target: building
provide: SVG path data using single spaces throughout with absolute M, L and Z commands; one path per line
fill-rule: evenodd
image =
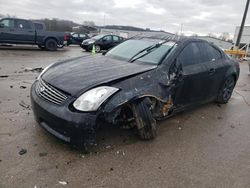
M 250 42 L 250 26 L 245 26 L 243 30 L 243 31 L 240 43 L 241 45 L 239 46 L 242 46 L 246 44 L 248 44 L 249 46 Z M 235 44 L 238 37 L 238 35 L 240 28 L 238 25 L 235 30 L 234 38 L 233 42 L 234 41 Z
M 101 27 L 100 29 L 100 33 L 103 34 L 112 34 L 120 36 L 126 38 L 130 38 L 138 35 L 143 36 L 162 36 L 166 37 L 169 36 L 173 36 L 174 34 L 168 32 L 162 31 L 157 31 L 148 29 L 144 29 L 136 27 L 128 26 L 119 26 L 111 25 L 113 26 L 109 26 Z

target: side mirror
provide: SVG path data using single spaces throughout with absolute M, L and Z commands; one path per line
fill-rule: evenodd
M 104 42 L 108 41 L 104 38 L 101 40 Z
M 104 51 L 103 50 L 102 55 L 107 55 L 105 54 L 109 51 Z
M 4 28 L 6 26 L 2 23 L 0 23 L 0 28 Z

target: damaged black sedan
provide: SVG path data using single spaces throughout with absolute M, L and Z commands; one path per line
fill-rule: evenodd
M 32 105 L 35 117 L 38 123 L 49 132 L 55 136 L 80 148 L 86 148 L 91 145 L 95 144 L 96 133 L 100 124 L 104 121 L 119 126 L 128 125 L 136 129 L 140 138 L 145 139 L 152 139 L 156 137 L 157 133 L 157 126 L 156 121 L 170 116 L 187 108 L 213 101 L 220 103 L 228 103 L 239 75 L 239 64 L 227 56 L 217 47 L 203 40 L 188 38 L 172 38 L 160 39 L 156 37 L 146 38 L 142 37 L 128 40 L 112 49 L 104 55 L 93 55 L 76 58 L 53 64 L 45 69 L 31 87 L 31 97 Z

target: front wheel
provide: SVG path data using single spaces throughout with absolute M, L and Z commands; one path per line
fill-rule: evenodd
M 145 99 L 137 101 L 132 105 L 133 109 L 133 113 L 135 118 L 137 130 L 138 130 L 138 134 L 141 139 L 146 140 L 154 139 L 156 137 L 157 133 L 157 128 L 156 121 L 153 117 L 152 113 L 150 109 L 151 105 L 151 101 L 149 98 L 145 98 Z
M 223 85 L 218 94 L 217 100 L 215 100 L 219 103 L 224 104 L 228 102 L 231 97 L 235 84 L 235 80 L 233 76 L 228 76 L 230 77 L 227 77 Z
M 96 53 L 99 53 L 101 51 L 101 47 L 98 45 L 96 45 L 95 48 Z

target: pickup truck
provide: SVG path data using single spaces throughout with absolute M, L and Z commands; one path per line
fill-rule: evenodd
M 37 45 L 41 49 L 45 49 L 50 51 L 54 51 L 58 48 L 62 48 L 67 42 L 67 37 L 64 32 L 62 32 L 46 31 L 46 28 L 44 23 L 36 22 L 29 20 L 13 18 L 4 18 L 0 20 L 0 43 L 17 44 L 24 44 Z

